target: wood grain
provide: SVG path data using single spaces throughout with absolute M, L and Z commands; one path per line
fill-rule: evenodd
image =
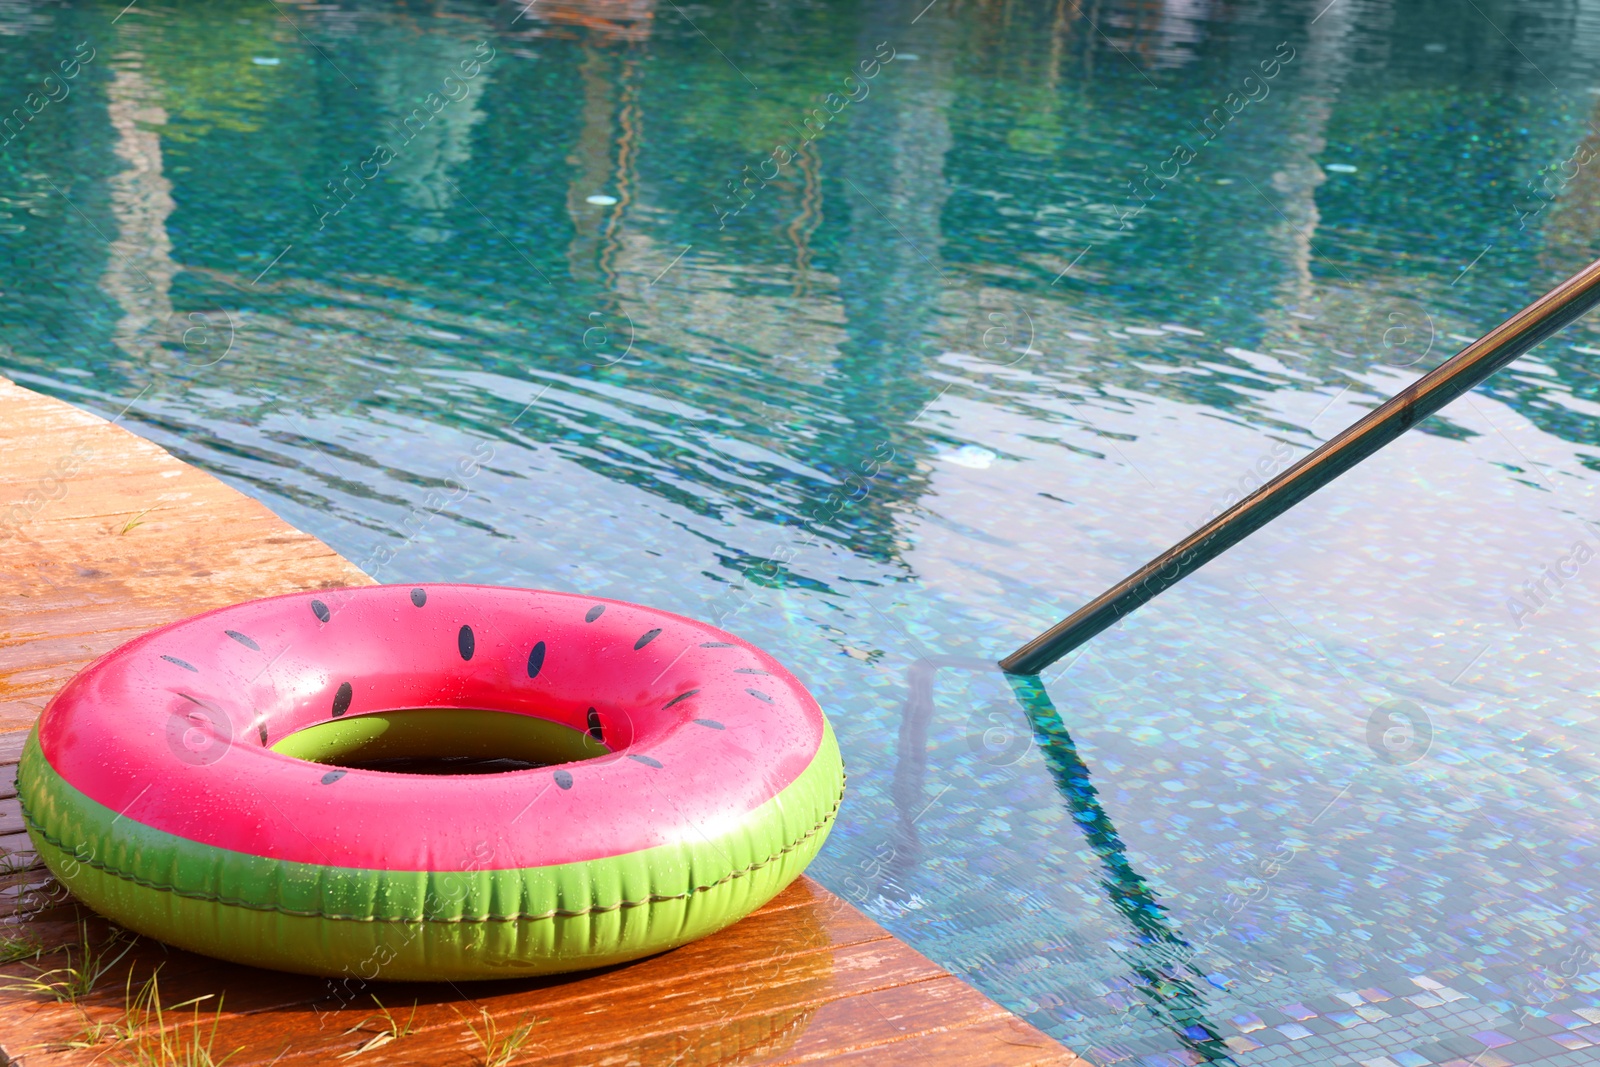
M 124 1050 L 105 1040 L 86 1048 L 65 1047 L 91 1027 L 122 1022 L 127 988 L 159 972 L 163 1002 L 203 997 L 205 1029 L 215 1024 L 214 1052 L 234 1067 L 322 1063 L 450 1065 L 481 1063 L 484 1049 L 471 1030 L 488 1013 L 505 1032 L 527 1021 L 534 1027 L 516 1063 L 574 1067 L 727 1067 L 761 1064 L 1071 1065 L 1085 1062 L 899 941 L 826 889 L 803 877 L 771 902 L 728 930 L 662 955 L 604 971 L 547 979 L 470 984 L 338 983 L 226 964 L 142 939 L 77 1004 L 0 988 L 0 1064 L 25 1051 L 27 1067 L 118 1062 Z M 319 541 L 286 525 L 267 509 L 116 425 L 0 379 L 0 566 L 9 579 L 0 585 L 0 935 L 38 938 L 40 956 L 0 966 L 0 986 L 81 959 L 80 941 L 99 946 L 114 936 L 109 924 L 79 907 L 38 863 L 24 828 L 13 775 L 26 731 L 55 692 L 92 660 L 147 630 L 230 603 L 299 590 L 371 583 L 368 577 Z M 376 1034 L 374 996 L 415 1027 L 408 1036 L 341 1061 Z
M 0 586 L 0 733 L 28 729 L 48 698 L 78 670 L 112 648 L 152 628 L 231 603 L 312 588 L 371 584 L 371 579 L 318 540 L 287 525 L 265 507 L 109 421 L 0 379 L 0 572 L 8 577 Z

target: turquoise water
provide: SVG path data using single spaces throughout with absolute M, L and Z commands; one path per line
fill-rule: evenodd
M 1044 675 L 1048 694 L 1015 694 L 985 667 L 1593 256 L 1600 197 L 1600 18 L 1590 3 L 1416 0 L 1217 3 L 655 5 L 649 1 L 552 5 L 0 4 L 0 264 L 0 371 L 113 418 L 260 499 L 385 581 L 460 580 L 586 591 L 716 620 L 787 662 L 831 712 L 852 778 L 839 824 L 812 873 L 924 952 L 1100 1064 L 1593 1063 L 1600 1054 L 1600 842 L 1595 830 L 1600 326 L 1582 323 Z

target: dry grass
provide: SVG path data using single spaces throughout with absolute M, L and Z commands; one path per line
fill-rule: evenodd
M 92 991 L 101 978 L 121 961 L 133 947 L 137 939 L 114 927 L 105 942 L 98 946 L 91 944 L 86 923 L 79 922 L 79 945 L 64 948 L 67 959 L 66 966 L 47 970 L 35 968 L 38 973 L 32 976 L 15 977 L 7 984 L 0 987 L 0 991 L 32 993 L 49 997 L 60 1002 L 74 1003 Z M 112 954 L 120 944 L 122 949 Z M 75 951 L 78 963 L 73 962 Z
M 157 969 L 135 992 L 133 971 L 130 967 L 125 985 L 123 1006 L 119 1017 L 112 1021 L 93 1021 L 81 1005 L 76 1005 L 84 1020 L 84 1028 L 70 1041 L 37 1047 L 56 1052 L 91 1049 L 109 1044 L 113 1062 L 134 1067 L 221 1067 L 234 1053 L 217 1060 L 213 1051 L 216 1027 L 221 1018 L 221 1001 L 209 1019 L 209 1031 L 199 1006 L 216 995 L 207 994 L 170 1006 L 161 1002 Z M 186 1008 L 192 1009 L 192 1015 L 171 1017 Z
M 0 876 L 4 876 L 23 872 L 41 866 L 34 853 L 19 850 L 0 854 Z
M 146 508 L 131 519 L 121 528 L 120 535 L 126 535 L 133 529 L 144 524 L 142 520 L 144 515 L 148 514 L 151 508 Z
M 481 1067 L 510 1067 L 518 1053 L 531 1037 L 534 1027 L 539 1024 L 539 1020 L 530 1021 L 502 1034 L 499 1025 L 486 1009 L 480 1008 L 482 1029 L 468 1020 L 466 1026 L 484 1049 L 480 1062 Z
M 20 929 L 15 932 L 0 933 L 0 964 L 8 964 L 31 958 L 37 958 L 44 950 L 44 943 L 37 933 L 28 929 Z
M 161 1003 L 157 971 L 130 1000 L 117 1033 L 126 1049 L 126 1062 L 134 1067 L 221 1067 L 242 1049 L 236 1049 L 218 1059 L 214 1052 L 216 1032 L 223 1011 L 221 998 L 209 1018 L 209 1029 L 200 1005 L 216 995 L 206 994 L 168 1007 Z M 186 1008 L 191 1009 L 186 1022 L 181 1014 L 169 1025 L 168 1016 Z
M 354 1033 L 360 1031 L 375 1019 L 381 1019 L 384 1025 L 375 1034 L 364 1041 L 356 1048 L 340 1055 L 338 1059 L 348 1059 L 384 1046 L 413 1033 L 415 1016 L 417 1012 L 417 1003 L 414 999 L 410 1015 L 403 1025 L 396 1018 L 374 994 L 372 998 L 377 1006 L 380 1014 L 363 1020 L 345 1033 Z

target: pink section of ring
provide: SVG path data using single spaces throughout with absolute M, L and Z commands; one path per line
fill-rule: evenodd
M 129 819 L 211 846 L 309 864 L 414 871 L 518 868 L 595 859 L 716 834 L 777 794 L 807 767 L 823 739 L 823 713 L 801 684 L 766 653 L 700 622 L 640 606 L 561 593 L 480 586 L 432 585 L 337 589 L 252 602 L 200 615 L 142 636 L 98 660 L 57 694 L 39 721 L 44 756 L 75 788 Z M 271 752 L 268 746 L 288 734 L 340 715 L 434 707 L 483 709 L 535 715 L 584 731 L 597 722 L 612 755 L 579 763 L 492 775 L 429 776 L 331 768 Z

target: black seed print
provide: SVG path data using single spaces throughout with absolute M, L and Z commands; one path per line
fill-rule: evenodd
M 259 735 L 262 745 L 265 746 L 268 744 L 268 732 L 265 726 L 263 725 L 259 727 Z
M 244 634 L 231 630 L 224 630 L 225 634 L 237 642 L 254 651 L 260 651 L 259 645 L 253 640 Z
M 338 687 L 332 703 L 332 717 L 339 717 L 345 714 L 350 707 L 353 697 L 353 688 L 350 682 L 343 682 Z
M 701 726 L 717 730 L 721 730 L 725 729 L 723 724 L 714 720 L 706 719 L 696 719 L 692 721 Z
M 458 649 L 462 660 L 472 660 L 475 648 L 475 638 L 470 625 L 463 625 L 458 634 Z
M 769 672 L 759 669 L 745 668 L 735 669 L 734 673 L 757 675 L 767 676 Z
M 561 789 L 566 790 L 571 789 L 573 782 L 572 776 L 569 772 L 562 770 L 557 770 L 553 772 L 553 776 L 556 783 Z
M 332 784 L 345 776 L 348 772 L 343 769 L 328 772 L 321 779 L 321 783 L 325 785 Z
M 748 694 L 768 703 L 773 703 L 772 698 L 768 695 L 756 689 L 750 688 L 745 690 Z
M 664 705 L 662 709 L 669 708 L 683 700 L 698 693 L 700 689 L 692 689 L 681 694 L 675 697 Z
M 427 599 L 427 593 L 424 589 L 420 588 L 413 588 L 410 593 L 410 598 L 413 605 L 419 608 L 423 607 L 426 603 Z
M 648 756 L 634 754 L 630 754 L 629 758 L 636 761 L 657 769 L 661 769 L 664 765 L 656 760 Z
M 605 605 L 595 605 L 585 614 L 585 621 L 591 623 L 600 617 L 605 609 Z
M 542 641 L 535 644 L 530 652 L 527 664 L 527 673 L 529 678 L 536 678 L 541 670 L 545 660 L 546 650 L 546 643 Z
M 311 608 L 315 616 L 323 623 L 327 623 L 332 616 L 326 604 L 318 599 L 312 599 L 310 603 Z
M 191 664 L 181 659 L 168 655 L 163 654 L 161 658 L 178 666 L 192 672 L 198 673 L 198 669 Z
M 656 628 L 648 631 L 637 640 L 634 647 L 635 650 L 640 650 L 652 641 L 662 632 L 660 628 Z
M 733 644 L 721 642 L 704 642 L 699 646 L 703 648 L 723 648 L 734 647 Z
M 594 740 L 604 742 L 602 725 L 596 709 L 592 707 L 588 709 L 587 722 L 587 732 Z

